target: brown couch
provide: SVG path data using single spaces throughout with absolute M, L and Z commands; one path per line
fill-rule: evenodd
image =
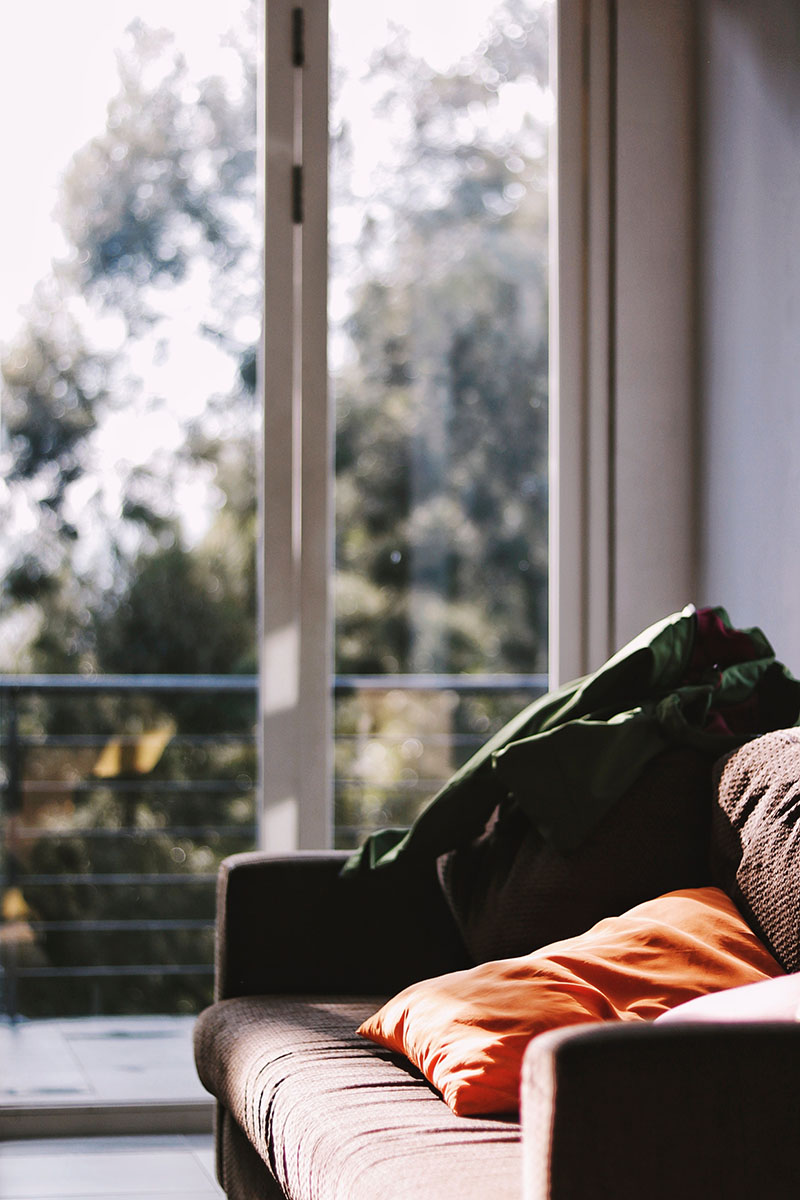
M 217 1002 L 198 1018 L 195 1057 L 202 1082 L 218 1099 L 218 1177 L 231 1200 L 287 1196 L 297 1200 L 462 1200 L 467 1197 L 569 1200 L 757 1200 L 800 1196 L 799 1122 L 800 1026 L 796 1021 L 665 1022 L 574 1027 L 541 1035 L 528 1046 L 521 1080 L 521 1120 L 457 1118 L 410 1063 L 355 1036 L 357 1026 L 380 1002 L 411 981 L 466 966 L 473 962 L 433 871 L 341 876 L 345 853 L 241 854 L 224 862 L 219 879 Z M 800 734 L 788 731 L 756 739 L 720 764 L 707 795 L 713 818 L 701 858 L 787 971 L 797 971 L 800 867 Z

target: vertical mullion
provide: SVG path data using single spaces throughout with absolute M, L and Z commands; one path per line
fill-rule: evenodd
M 300 691 L 303 719 L 316 734 L 307 740 L 301 762 L 302 794 L 307 799 L 301 810 L 300 845 L 311 847 L 332 844 L 332 718 L 331 685 L 332 665 L 330 595 L 332 539 L 331 522 L 332 468 L 333 464 L 327 355 L 328 211 L 328 0 L 306 0 L 304 7 L 304 61 L 302 69 L 303 222 L 300 228 L 302 285 L 301 304 L 302 343 L 300 350 L 302 389 L 301 511 L 302 515 L 300 616 L 302 632 Z
M 550 483 L 551 507 L 550 558 L 550 676 L 552 685 L 575 678 L 600 665 L 613 648 L 612 584 L 615 553 L 613 534 L 613 353 L 615 298 L 612 266 L 613 240 L 613 85 L 611 0 L 560 0 L 557 7 L 556 54 L 557 133 L 556 185 L 551 194 L 551 334 Z
M 656 6 L 647 0 L 558 0 L 558 272 L 554 281 L 559 395 L 552 436 L 553 679 L 582 675 L 656 618 L 685 604 L 696 584 L 696 362 L 693 255 L 696 209 L 692 132 L 697 117 L 693 104 L 692 4 L 687 0 Z
M 588 150 L 587 229 L 588 233 L 586 350 L 587 376 L 586 434 L 588 447 L 586 537 L 587 589 L 588 595 L 585 615 L 587 656 L 583 671 L 595 669 L 616 649 L 614 589 L 615 579 L 614 528 L 614 371 L 615 293 L 614 254 L 615 237 L 614 188 L 615 139 L 614 22 L 615 0 L 590 0 L 587 74 L 590 99 L 587 115 L 586 142 Z
M 654 6 L 647 0 L 631 0 L 617 6 L 616 33 L 616 169 L 615 440 L 615 624 L 617 639 L 623 643 L 658 616 L 680 608 L 696 594 L 696 502 L 697 324 L 694 257 L 697 220 L 693 142 L 697 121 L 694 92 L 694 4 L 689 0 Z
M 330 844 L 331 813 L 330 794 L 329 533 L 330 452 L 327 398 L 327 0 L 310 0 L 302 7 L 291 0 L 266 0 L 262 172 L 264 196 L 264 324 L 261 369 L 264 407 L 261 502 L 261 715 L 262 845 L 272 851 L 323 847 Z M 304 61 L 299 62 L 297 30 L 303 30 Z
M 549 578 L 550 603 L 548 672 L 553 685 L 585 673 L 587 657 L 585 615 L 588 599 L 586 560 L 586 374 L 585 330 L 588 317 L 586 254 L 587 234 L 584 196 L 588 174 L 586 124 L 588 85 L 585 67 L 588 18 L 585 0 L 569 3 L 559 0 L 556 21 L 555 54 L 551 54 L 557 105 L 555 144 L 551 149 L 550 239 L 551 243 L 550 295 L 549 475 L 550 513 Z

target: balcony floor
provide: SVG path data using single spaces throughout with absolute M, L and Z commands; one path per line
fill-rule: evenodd
M 182 1196 L 210 1200 L 223 1196 L 214 1178 L 211 1126 L 212 1103 L 195 1074 L 191 1045 L 194 1018 L 142 1017 L 27 1021 L 0 1023 L 0 1199 L 11 1200 L 177 1200 Z
M 224 1196 L 214 1179 L 212 1138 L 208 1135 L 186 1135 L 182 1136 L 108 1137 L 16 1141 L 0 1144 L 0 1197 L 4 1200 L 178 1200 L 182 1197 L 194 1200 L 215 1200 Z
M 191 1042 L 194 1017 L 127 1017 L 24 1021 L 0 1024 L 0 1141 L 23 1138 L 76 1137 L 98 1134 L 191 1134 L 210 1133 L 213 1105 L 195 1074 Z

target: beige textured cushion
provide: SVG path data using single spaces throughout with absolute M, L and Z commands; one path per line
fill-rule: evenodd
M 719 764 L 716 800 L 712 817 L 712 868 L 715 882 L 728 893 L 788 973 L 800 971 L 800 729 L 773 731 L 742 746 Z

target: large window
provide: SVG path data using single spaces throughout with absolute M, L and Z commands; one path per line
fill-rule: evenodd
M 547 667 L 548 389 L 548 153 L 554 109 L 548 80 L 552 5 L 532 0 L 460 4 L 458 20 L 436 19 L 427 5 L 331 1 L 329 39 L 325 5 L 308 5 L 303 13 L 301 53 L 288 54 L 287 28 L 297 33 L 296 8 L 273 1 L 267 11 L 266 379 L 264 745 L 267 845 L 354 845 L 376 825 L 408 823 L 442 780 L 512 711 L 545 683 Z M 333 725 L 335 739 L 333 829 L 326 794 L 332 763 L 321 754 Z M 333 641 L 321 637 L 332 569 Z M 325 536 L 329 502 L 335 527 L 333 557 Z M 325 670 L 334 672 L 335 700 L 332 719 Z M 301 212 L 288 201 L 301 179 Z M 322 393 L 327 364 L 332 406 Z M 327 241 L 328 279 L 319 273 Z
M 549 76 L 550 0 L 474 0 L 433 20 L 430 5 L 272 0 L 198 6 L 188 0 L 85 2 L 51 10 L 54 55 L 46 107 L 24 64 L 42 53 L 35 17 L 21 10 L 5 40 L 5 154 L 30 186 L 6 192 L 2 329 L 2 685 L 3 725 L 2 894 L 4 1007 L 27 1016 L 195 1011 L 210 995 L 214 873 L 222 855 L 251 846 L 353 846 L 377 826 L 408 823 L 444 777 L 547 680 L 548 151 L 553 112 Z

